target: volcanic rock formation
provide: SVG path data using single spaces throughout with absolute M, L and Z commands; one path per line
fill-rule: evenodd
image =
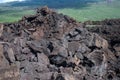
M 28 16 L 24 16 L 21 20 L 15 23 L 3 24 L 1 24 L 0 29 L 0 80 L 119 80 L 120 78 L 120 68 L 119 58 L 115 56 L 115 54 L 107 47 L 109 46 L 108 42 L 97 34 L 95 33 L 90 32 L 85 28 L 84 28 L 82 23 L 77 22 L 73 19 L 61 14 L 59 14 L 50 9 L 46 8 L 48 7 L 44 7 L 40 9 L 37 9 L 37 11 L 35 15 Z
M 119 69 L 120 65 L 120 29 L 119 31 L 120 27 L 120 19 L 114 19 L 110 20 L 98 21 L 95 21 L 89 24 L 87 21 L 87 24 L 85 25 L 87 29 L 91 32 L 99 34 L 101 36 L 107 40 L 109 44 L 108 48 L 109 48 L 116 57 L 117 59 L 117 63 L 116 61 L 117 64 L 115 70 L 117 71 L 115 71 L 117 76 L 119 76 L 120 74 L 120 67 Z M 93 26 L 94 24 L 94 27 L 88 27 L 88 24 L 89 26 L 92 25 Z M 97 22 L 97 26 L 96 24 Z

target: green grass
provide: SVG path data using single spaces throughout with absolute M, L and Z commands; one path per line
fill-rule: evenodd
M 66 8 L 58 9 L 56 10 L 60 13 L 62 13 L 71 17 L 72 17 L 78 21 L 82 21 L 93 20 L 93 21 L 106 19 L 116 18 L 120 18 L 120 1 L 118 0 L 114 1 L 113 2 L 108 4 L 103 2 L 97 3 L 92 3 L 87 5 L 89 6 L 77 8 Z M 30 15 L 35 13 L 35 11 L 28 8 L 27 9 L 24 7 L 0 7 L 0 23 L 5 22 L 14 22 L 19 20 L 23 17 L 22 16 L 26 15 Z
M 19 20 L 23 17 L 21 16 L 34 14 L 34 10 L 28 10 L 20 9 L 16 8 L 18 9 L 13 8 L 15 9 L 10 8 L 6 9 L 8 8 L 5 8 L 1 10 L 1 7 L 0 10 L 2 13 L 0 13 L 0 23 L 7 22 L 14 22 Z
M 62 13 L 66 15 L 70 16 L 79 21 L 83 21 L 92 20 L 94 21 L 99 20 L 109 19 L 114 18 L 120 18 L 120 0 L 119 2 L 112 5 L 113 4 L 109 5 L 109 4 L 107 5 L 104 3 L 95 4 L 91 4 L 90 6 L 82 8 L 83 9 L 69 9 L 71 8 L 59 9 L 58 12 L 61 13 Z

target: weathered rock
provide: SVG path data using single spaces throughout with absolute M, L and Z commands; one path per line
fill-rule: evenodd
M 15 23 L 3 24 L 0 27 L 0 72 L 2 69 L 4 73 L 0 73 L 0 75 L 3 75 L 0 79 L 4 79 L 7 80 L 8 76 L 4 77 L 4 76 L 7 72 L 8 75 L 9 70 L 6 70 L 9 66 L 10 71 L 14 71 L 9 74 L 11 76 L 10 80 L 18 80 L 18 76 L 20 75 L 20 76 L 19 80 L 108 80 L 112 79 L 115 80 L 119 80 L 120 78 L 119 76 L 120 72 L 120 61 L 119 52 L 120 52 L 119 48 L 120 46 L 116 44 L 113 48 L 113 49 L 118 52 L 114 54 L 112 51 L 110 51 L 108 42 L 97 34 L 90 32 L 85 28 L 83 28 L 83 24 L 78 22 L 77 22 L 71 18 L 62 14 L 59 14 L 50 9 L 46 7 L 39 9 L 37 9 L 37 13 L 35 15 L 27 16 L 23 17 L 22 20 L 19 21 Z M 13 70 L 13 65 L 17 66 Z M 11 73 L 13 73 L 13 75 L 11 75 Z M 8 67 L 5 66 L 7 65 Z
M 3 29 L 3 25 L 1 23 L 0 25 L 0 38 L 2 35 Z
M 119 56 L 120 52 L 119 53 L 120 49 L 119 51 L 120 47 L 120 44 L 119 46 L 120 42 L 120 34 L 119 36 L 120 32 L 119 30 L 120 26 L 120 20 L 118 19 L 113 19 L 109 20 L 99 21 L 94 21 L 89 24 L 88 22 L 86 26 L 88 25 L 95 26 L 90 28 L 88 26 L 87 29 L 91 32 L 97 33 L 98 34 L 107 40 L 109 45 L 108 46 L 110 50 L 105 51 L 106 54 L 104 54 L 104 58 L 108 64 L 105 65 L 109 67 L 106 67 L 108 70 L 105 75 L 104 78 L 107 79 L 117 80 L 119 79 L 118 74 L 120 74 L 119 70 L 120 70 L 118 67 L 120 66 L 119 60 L 120 58 L 120 54 Z
M 9 66 L 2 68 L 4 69 L 0 69 L 0 80 L 19 80 L 20 78 L 19 68 L 15 65 L 10 65 L 12 66 L 7 67 Z
M 9 63 L 6 59 L 3 53 L 3 46 L 4 45 L 0 44 L 0 68 L 5 68 L 3 67 L 9 66 Z
M 58 75 L 55 80 L 75 80 L 75 79 L 72 75 L 66 74 L 58 74 Z
M 4 51 L 3 46 L 4 45 L 0 44 L 0 80 L 19 80 L 20 76 L 19 69 L 17 65 L 18 64 L 15 64 L 9 65 L 9 63 L 5 56 L 4 57 L 3 49 Z M 15 60 L 13 59 L 15 58 L 12 59 L 12 56 L 14 55 L 9 55 L 11 56 L 11 60 Z

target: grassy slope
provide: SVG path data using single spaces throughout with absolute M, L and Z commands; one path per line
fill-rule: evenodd
M 81 9 L 73 9 L 67 8 L 58 10 L 59 12 L 70 16 L 79 21 L 94 20 L 102 20 L 108 18 L 106 19 L 115 18 L 120 18 L 120 8 L 119 10 L 120 6 L 120 1 L 117 3 L 112 3 L 111 5 L 109 4 L 106 5 L 105 3 L 101 4 L 103 3 L 95 4 L 93 4 L 88 7 L 85 7 Z
M 102 20 L 106 18 L 120 18 L 120 8 L 119 10 L 120 5 L 120 1 L 119 0 L 114 2 L 113 2 L 109 4 L 104 3 L 94 4 L 96 3 L 92 4 L 88 4 L 89 6 L 81 8 L 76 8 L 78 9 L 72 8 L 68 8 L 58 9 L 58 12 L 61 13 L 62 13 L 69 16 L 74 18 L 75 19 L 79 21 L 95 20 Z M 32 10 L 24 10 L 24 7 L 11 8 L 5 7 L 0 7 L 0 22 L 13 22 L 18 20 L 21 19 L 22 16 L 30 14 L 32 14 L 35 12 Z
M 34 12 L 34 10 L 25 10 L 18 7 L 19 8 L 13 8 L 3 7 L 5 8 L 1 7 L 0 10 L 0 23 L 5 22 L 14 22 L 19 20 L 23 17 L 22 16 L 30 14 L 33 14 Z

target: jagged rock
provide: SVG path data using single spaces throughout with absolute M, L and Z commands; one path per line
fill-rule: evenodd
M 109 80 L 111 79 L 116 80 L 114 79 L 119 80 L 120 78 L 119 76 L 120 72 L 119 65 L 120 67 L 119 58 L 119 53 L 114 54 L 109 47 L 109 45 L 107 41 L 97 34 L 90 32 L 85 28 L 83 28 L 83 24 L 75 21 L 75 20 L 65 15 L 61 14 L 59 14 L 50 9 L 46 7 L 44 7 L 40 9 L 37 9 L 37 13 L 34 15 L 29 16 L 25 16 L 19 21 L 15 23 L 8 23 L 10 24 L 5 23 L 0 26 L 0 58 L 2 66 L 0 64 L 0 68 L 4 68 L 6 64 L 11 67 L 8 69 L 12 69 L 12 65 L 14 64 L 19 71 L 18 71 L 20 76 L 19 80 Z M 114 45 L 114 49 L 119 52 L 119 45 Z M 1 76 L 0 77 L 0 79 L 4 79 Z M 0 75 L 4 75 L 1 72 Z M 17 72 L 12 72 L 15 73 Z M 13 79 L 16 80 L 18 79 Z
M 75 80 L 75 79 L 72 75 L 66 74 L 58 74 L 58 75 L 55 80 Z
M 14 64 L 10 65 L 8 60 L 6 58 L 3 52 L 4 51 L 3 46 L 4 45 L 0 44 L 0 80 L 19 80 L 20 76 L 19 68 L 18 68 L 17 64 Z M 11 60 L 15 60 L 14 59 L 13 56 L 14 58 L 13 54 L 8 57 L 12 56 L 11 57 Z M 13 58 L 13 59 L 12 59 L 12 58 Z
M 0 69 L 0 80 L 19 80 L 20 76 L 19 69 L 16 65 L 10 65 L 12 66 L 7 67 L 9 66 L 2 68 L 4 69 Z
M 6 59 L 3 53 L 3 46 L 4 45 L 0 44 L 0 68 L 5 68 L 3 67 L 9 66 L 9 63 Z
M 108 60 L 108 64 L 105 64 L 108 66 L 110 67 L 107 67 L 108 71 L 106 73 L 104 77 L 106 79 L 118 80 L 119 79 L 118 75 L 120 70 L 118 67 L 120 66 L 119 60 L 120 56 L 119 54 L 120 54 L 119 50 L 120 48 L 119 49 L 120 45 L 119 47 L 120 41 L 120 34 L 119 36 L 120 32 L 119 30 L 120 26 L 120 20 L 118 19 L 113 19 L 109 20 L 99 21 L 94 21 L 89 24 L 88 22 L 86 26 L 86 28 L 91 32 L 93 32 L 98 34 L 107 40 L 109 45 L 108 44 L 108 48 L 111 49 L 104 52 L 107 54 L 104 54 L 104 57 L 106 61 L 107 59 L 106 63 Z M 87 26 L 87 25 L 93 25 L 95 26 L 90 28 L 88 27 Z M 99 23 L 99 27 L 98 25 Z
M 0 24 L 0 37 L 1 37 L 3 30 L 3 26 L 4 25 Z

